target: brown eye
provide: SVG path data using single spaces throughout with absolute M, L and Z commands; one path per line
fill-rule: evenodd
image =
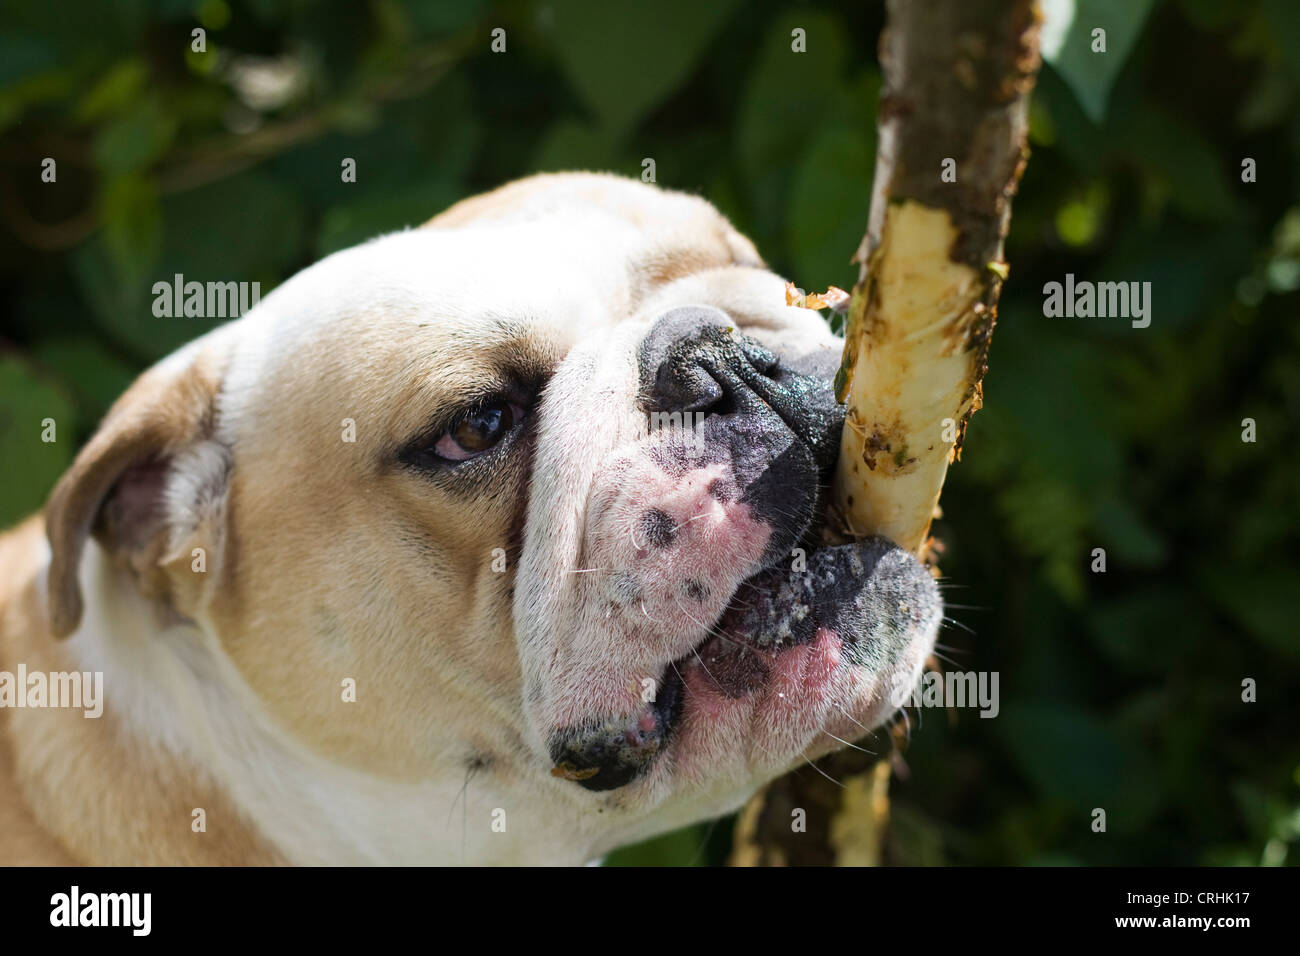
M 438 456 L 451 461 L 463 461 L 477 456 L 489 450 L 504 438 L 522 416 L 522 409 L 508 402 L 498 401 L 484 406 L 468 414 L 457 422 L 436 441 L 434 451 Z

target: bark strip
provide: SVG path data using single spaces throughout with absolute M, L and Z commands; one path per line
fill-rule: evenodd
M 885 81 L 879 112 L 879 144 L 867 234 L 855 257 L 861 272 L 850 302 L 844 359 L 836 389 L 849 408 L 833 498 L 846 531 L 854 534 L 883 533 L 911 551 L 922 549 L 950 460 L 958 458 L 969 415 L 980 407 L 998 295 L 1008 269 L 1001 256 L 1014 194 L 1027 158 L 1027 104 L 1039 64 L 1038 14 L 1033 0 L 891 0 L 880 48 Z
M 881 533 L 925 557 L 929 529 L 949 463 L 959 456 L 968 418 L 980 405 L 998 297 L 1008 269 L 1002 255 L 1014 194 L 1027 159 L 1027 105 L 1040 63 L 1038 40 L 1040 17 L 1035 0 L 890 0 L 879 52 L 885 80 L 878 117 L 878 150 L 867 232 L 854 258 L 861 270 L 849 306 L 844 357 L 836 387 L 849 406 L 831 504 L 845 531 L 855 535 Z M 867 864 L 887 862 L 888 760 L 845 749 L 773 782 L 744 808 L 736 829 L 732 865 Z M 878 732 L 865 746 L 888 754 L 890 735 Z M 805 811 L 806 829 L 792 827 L 798 809 Z M 945 160 L 954 160 L 955 181 L 944 177 Z

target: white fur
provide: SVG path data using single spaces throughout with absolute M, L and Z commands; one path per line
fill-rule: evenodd
M 637 429 L 635 345 L 657 315 L 674 306 L 702 302 L 742 316 L 741 329 L 788 353 L 838 345 L 815 313 L 783 306 L 783 281 L 752 266 L 713 269 L 666 285 L 646 300 L 626 265 L 647 244 L 647 224 L 558 201 L 521 216 L 456 228 L 403 231 L 330 256 L 281 285 L 246 316 L 183 348 L 163 364 L 181 370 L 205 349 L 225 356 L 215 434 L 175 458 L 165 497 L 173 548 L 182 548 L 195 528 L 224 523 L 223 482 L 249 448 L 262 448 L 285 399 L 274 387 L 302 360 L 304 343 L 332 337 L 346 350 L 351 332 L 381 321 L 387 334 L 409 340 L 413 364 L 420 361 L 423 327 L 476 342 L 500 316 L 547 329 L 544 339 L 564 356 L 541 408 L 532 492 L 514 613 L 525 688 L 496 688 L 491 713 L 472 711 L 478 698 L 437 700 L 457 737 L 429 757 L 418 779 L 397 780 L 348 766 L 307 747 L 278 721 L 223 646 L 214 618 L 200 609 L 191 621 L 160 628 L 154 611 L 94 542 L 85 551 L 81 578 L 88 610 L 68 646 L 82 669 L 104 672 L 109 711 L 133 738 L 180 756 L 225 790 L 245 817 L 293 864 L 403 864 L 470 862 L 578 863 L 626 842 L 735 808 L 763 780 L 798 762 L 813 733 L 792 729 L 769 760 L 720 737 L 707 744 L 734 752 L 709 778 L 694 770 L 677 777 L 671 758 L 625 792 L 598 796 L 549 775 L 546 735 L 555 729 L 556 702 L 580 700 L 599 682 L 658 668 L 699 641 L 703 631 L 644 632 L 664 644 L 648 648 L 613 644 L 579 566 L 584 548 L 612 531 L 587 510 L 596 477 L 613 456 L 645 454 Z M 457 747 L 470 744 L 471 731 L 494 732 L 495 721 L 517 722 L 533 759 L 499 775 L 468 776 Z M 660 193 L 665 221 L 676 231 L 707 206 Z M 349 409 L 326 407 L 309 423 L 330 435 Z M 419 374 L 455 375 L 453 355 Z M 504 834 L 487 825 L 496 809 L 509 815 Z M 383 375 L 407 370 L 383 368 L 372 387 L 383 388 Z M 749 244 L 733 233 L 728 242 L 742 252 Z M 365 363 L 365 351 L 353 351 L 348 361 Z M 907 662 L 920 669 L 921 652 Z

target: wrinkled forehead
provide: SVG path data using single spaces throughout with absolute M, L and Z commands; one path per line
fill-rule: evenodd
M 553 368 L 576 342 L 596 340 L 637 313 L 661 289 L 707 269 L 758 262 L 751 246 L 710 206 L 699 199 L 629 183 L 611 187 L 600 179 L 560 177 L 553 181 L 523 183 L 457 205 L 425 227 L 392 234 L 330 256 L 285 282 L 240 322 L 226 388 L 230 407 L 280 408 L 306 388 L 322 402 L 353 402 L 361 396 L 399 410 L 409 400 L 427 406 L 433 396 L 452 395 L 523 368 Z

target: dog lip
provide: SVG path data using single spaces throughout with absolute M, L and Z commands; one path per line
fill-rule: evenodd
M 843 612 L 851 606 L 865 586 L 869 586 L 870 576 L 881 556 L 895 546 L 886 539 L 877 537 L 842 545 L 829 545 L 815 549 L 807 555 L 804 568 L 785 570 L 782 562 L 768 567 L 741 583 L 718 624 L 718 629 L 740 643 L 759 649 L 775 651 L 810 641 L 820 626 L 834 628 Z
M 624 787 L 645 773 L 670 742 L 678 726 L 683 706 L 684 684 L 680 674 L 685 659 L 668 664 L 657 684 L 654 699 L 644 708 L 630 718 L 601 721 L 585 726 L 566 729 L 553 736 L 550 746 L 553 776 L 572 781 L 593 793 Z
M 936 584 L 929 572 L 915 558 L 888 539 L 877 536 L 839 545 L 827 545 L 811 551 L 802 570 L 769 567 L 742 582 L 710 632 L 716 636 L 695 651 L 707 681 L 726 697 L 737 698 L 761 687 L 771 665 L 782 652 L 813 642 L 819 633 L 829 632 L 842 642 L 850 663 L 890 664 L 899 632 L 925 626 L 941 605 Z
M 686 656 L 668 664 L 661 676 L 651 709 L 657 716 L 663 728 L 664 744 L 665 748 L 670 743 L 678 728 L 684 707 L 685 688 L 681 673 L 688 657 Z
M 770 678 L 773 654 L 756 651 L 751 645 L 735 641 L 729 636 L 719 634 L 710 638 L 696 651 L 701 668 L 709 681 L 724 697 L 738 699 L 762 688 Z
M 812 549 L 802 568 L 768 567 L 742 581 L 717 619 L 688 653 L 664 665 L 653 699 L 635 713 L 562 730 L 553 735 L 550 748 L 554 774 L 595 792 L 621 788 L 646 775 L 681 735 L 692 687 L 705 687 L 730 700 L 762 695 L 791 653 L 827 634 L 845 653 L 843 664 L 887 672 L 898 664 L 906 634 L 931 625 L 941 606 L 937 586 L 928 571 L 910 554 L 882 536 Z

